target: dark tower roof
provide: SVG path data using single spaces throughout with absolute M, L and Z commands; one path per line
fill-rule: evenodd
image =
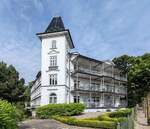
M 53 32 L 64 31 L 65 29 L 63 22 L 61 17 L 54 17 L 51 21 L 49 25 L 45 31 L 47 34 L 47 32 L 51 32 L 52 33 Z
M 69 42 L 71 48 L 74 48 L 74 46 L 71 35 L 69 29 L 65 29 L 63 22 L 61 17 L 59 16 L 60 17 L 55 17 L 53 18 L 45 31 L 45 32 L 35 34 L 40 38 L 40 41 L 44 35 L 48 35 L 52 33 L 53 33 L 54 36 L 55 32 L 58 32 L 58 34 L 64 34 Z

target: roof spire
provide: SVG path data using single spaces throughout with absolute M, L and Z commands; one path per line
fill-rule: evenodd
M 64 31 L 65 29 L 62 19 L 60 16 L 56 16 L 55 18 L 54 16 L 46 30 L 44 31 L 47 32 L 53 32 Z

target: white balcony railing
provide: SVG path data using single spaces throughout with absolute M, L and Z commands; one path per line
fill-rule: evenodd
M 94 70 L 94 69 L 91 70 L 87 68 L 81 67 L 79 67 L 78 70 L 88 73 L 100 76 L 104 76 L 113 77 L 116 79 L 120 80 L 127 81 L 127 77 L 122 77 L 119 75 L 115 75 L 111 72 L 102 71 L 98 70 Z
M 72 87 L 72 91 L 75 90 L 92 91 L 91 92 L 93 91 L 106 92 L 118 93 L 122 94 L 126 94 L 127 91 L 125 86 L 115 86 L 115 87 L 110 84 L 108 85 L 109 84 L 105 85 L 98 85 L 90 84 L 92 85 L 87 84 L 89 85 L 79 85 L 79 87 L 74 87 L 76 86 Z

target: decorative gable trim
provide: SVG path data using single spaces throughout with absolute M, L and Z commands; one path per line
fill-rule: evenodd
M 52 50 L 52 48 L 50 52 L 47 53 L 50 54 L 58 54 L 59 52 L 60 51 Z

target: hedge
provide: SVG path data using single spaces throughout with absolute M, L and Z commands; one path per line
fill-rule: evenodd
M 126 118 L 123 117 L 115 118 L 116 117 L 112 118 L 110 117 L 110 113 L 106 113 L 106 114 L 101 115 L 97 117 L 98 120 L 103 121 L 112 121 L 118 123 L 119 122 L 126 121 Z
M 19 114 L 17 114 L 16 109 L 14 106 L 6 101 L 2 100 L 0 100 L 0 129 L 17 129 L 17 124 L 19 116 Z
M 132 109 L 120 109 L 120 110 L 113 112 L 112 112 L 108 115 L 113 118 L 114 117 L 128 117 L 126 116 L 131 115 L 132 111 Z
M 39 107 L 38 109 L 37 107 L 36 114 L 38 118 L 41 118 L 43 119 L 50 118 L 54 115 L 65 116 L 69 116 L 76 115 L 80 114 L 84 111 L 85 107 L 83 104 L 79 103 L 73 103 L 69 104 L 51 104 Z
M 113 112 L 105 113 L 95 118 L 91 118 L 77 119 L 73 117 L 65 116 L 54 116 L 51 118 L 55 118 L 54 119 L 62 122 L 68 124 L 77 126 L 90 127 L 96 128 L 109 129 L 116 129 L 118 124 L 119 123 L 123 122 L 127 122 L 127 120 L 126 116 L 130 115 L 132 111 L 131 109 L 123 109 Z
M 98 128 L 107 129 L 115 129 L 117 125 L 117 123 L 112 121 L 101 121 L 94 119 L 78 119 L 71 117 L 57 116 L 53 116 L 54 119 L 67 124 L 72 125 L 86 127 Z

